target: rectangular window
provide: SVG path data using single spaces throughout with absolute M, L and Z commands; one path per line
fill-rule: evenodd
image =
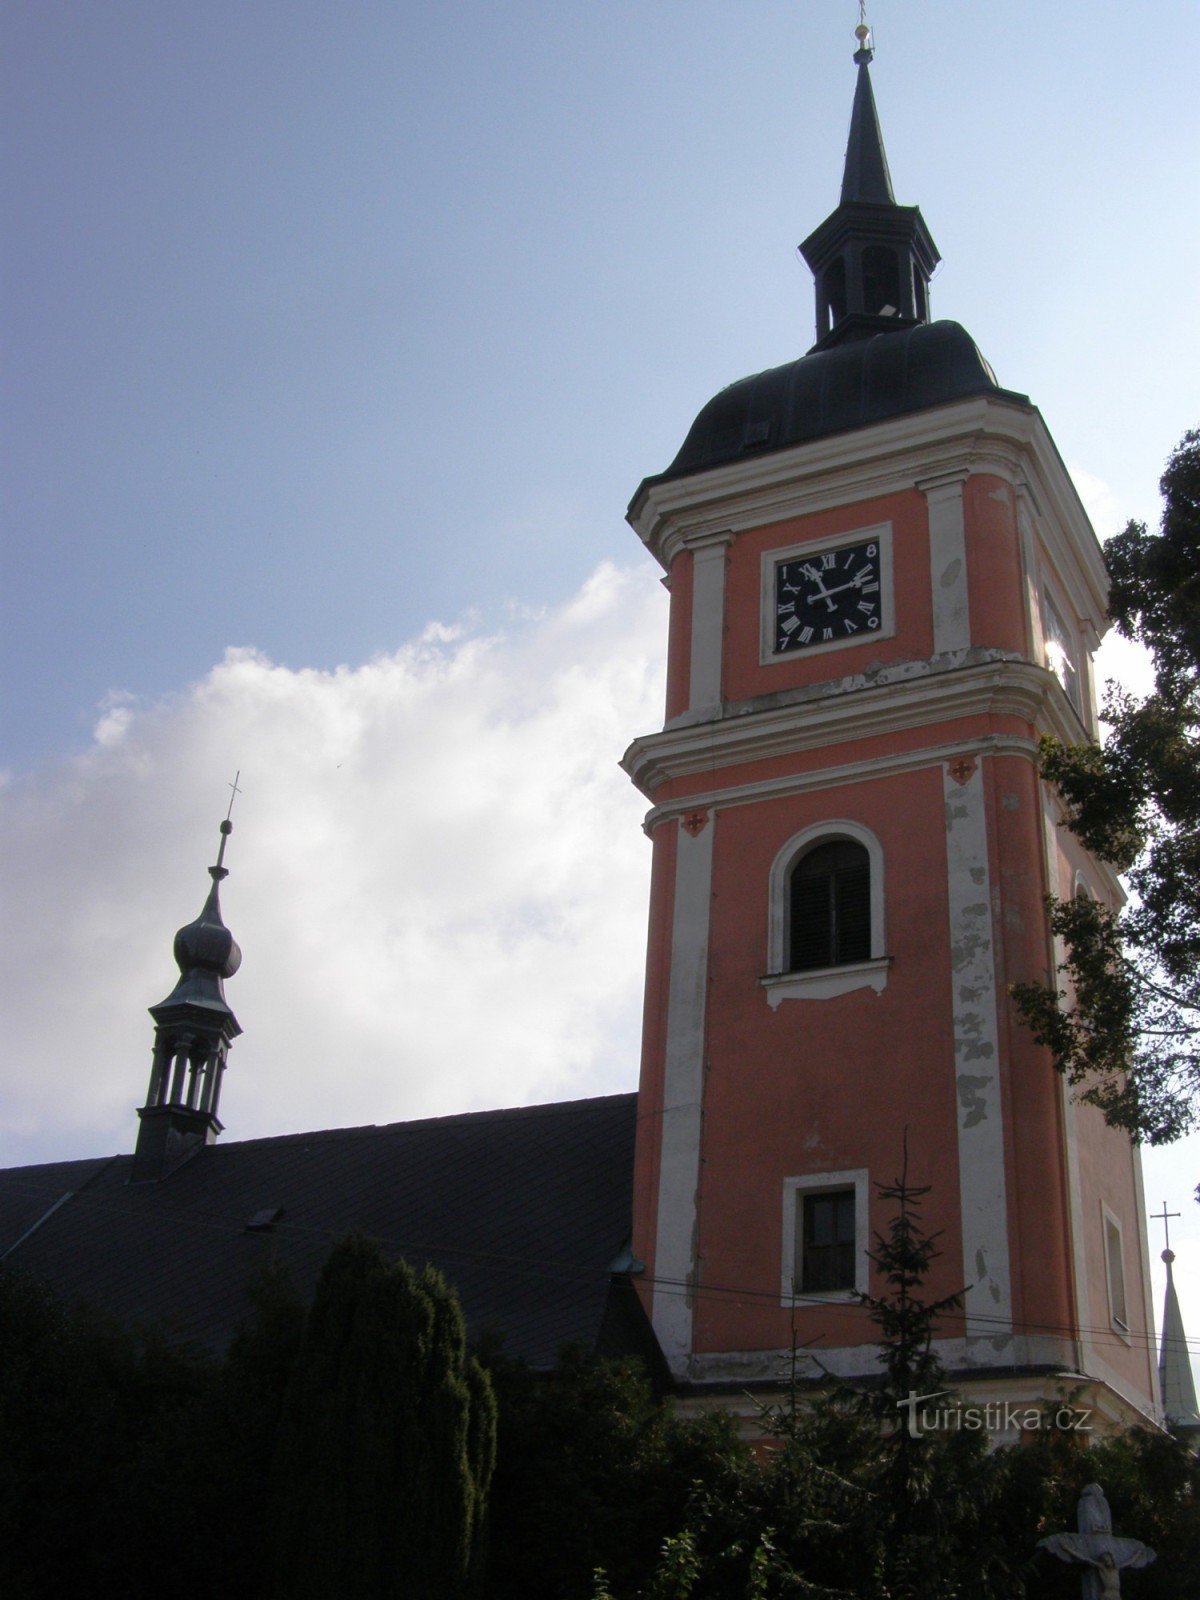
M 1080 676 L 1077 661 L 1077 650 L 1061 614 L 1048 592 L 1045 596 L 1045 646 L 1048 667 L 1054 672 L 1075 709 L 1082 717 L 1082 702 Z
M 784 1178 L 782 1193 L 782 1250 L 781 1305 L 789 1307 L 824 1298 L 839 1300 L 868 1292 L 869 1285 L 869 1172 L 865 1168 L 836 1171 L 816 1172 Z
M 1116 1327 L 1123 1332 L 1127 1332 L 1129 1328 L 1123 1260 L 1123 1242 L 1120 1224 L 1105 1207 L 1103 1222 L 1111 1320 Z
M 799 1196 L 802 1214 L 796 1219 L 802 1243 L 798 1290 L 804 1293 L 821 1293 L 843 1290 L 854 1290 L 856 1278 L 855 1194 L 853 1188 L 839 1191 L 810 1193 Z

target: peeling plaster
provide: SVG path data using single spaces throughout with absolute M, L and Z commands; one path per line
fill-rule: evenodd
M 927 500 L 934 654 L 965 650 L 971 647 L 970 609 L 967 576 L 963 479 L 965 475 L 921 486 Z
M 969 1129 L 987 1120 L 988 1107 L 982 1093 L 993 1081 L 990 1076 L 972 1076 L 960 1073 L 957 1079 L 960 1105 L 964 1113 L 962 1128 Z
M 720 703 L 719 713 L 722 718 L 730 719 L 835 699 L 860 690 L 935 678 L 961 668 L 1007 663 L 1025 664 L 1025 657 L 1016 652 L 990 647 L 971 647 L 940 651 L 930 658 L 886 664 L 875 661 L 862 672 L 811 684 Z M 717 712 L 709 706 L 696 711 L 690 709 L 666 721 L 663 731 L 670 731 L 713 720 Z
M 661 1347 L 674 1373 L 683 1372 L 691 1349 L 697 1196 L 699 1179 L 704 1061 L 704 1033 L 714 826 L 707 826 L 693 835 L 681 828 L 678 841 L 664 1068 L 664 1099 L 656 1238 L 655 1273 L 665 1286 L 653 1292 L 652 1320 Z M 664 1287 L 687 1284 L 684 1296 Z
M 944 767 L 949 928 L 952 969 L 952 1014 L 957 1102 L 958 1154 L 964 1278 L 973 1280 L 964 1297 L 968 1345 L 977 1338 L 996 1346 L 996 1320 L 1011 1318 L 1003 1121 L 998 1094 L 999 1038 L 983 761 L 964 778 Z

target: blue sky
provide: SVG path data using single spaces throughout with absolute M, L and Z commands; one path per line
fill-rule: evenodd
M 97 701 L 111 690 L 154 696 L 202 675 L 225 644 L 252 645 L 293 666 L 363 661 L 437 617 L 561 599 L 602 559 L 637 560 L 620 512 L 641 477 L 667 464 L 698 405 L 728 380 L 799 353 L 811 341 L 811 294 L 793 247 L 835 203 L 852 86 L 852 3 L 456 4 L 115 0 L 100 6 L 40 0 L 6 7 L 4 195 L 16 227 L 5 280 L 8 597 L 6 759 L 16 770 L 87 741 Z M 934 291 L 934 312 L 964 321 L 1006 384 L 1033 395 L 1067 458 L 1110 486 L 1114 518 L 1153 516 L 1160 463 L 1190 418 L 1198 350 L 1197 222 L 1179 193 L 1198 156 L 1192 78 L 1199 29 L 1195 9 L 1161 5 L 880 4 L 875 82 L 899 199 L 920 204 L 945 257 Z
M 655 572 L 621 518 L 638 481 L 668 464 L 700 404 L 727 381 L 801 353 L 812 341 L 812 287 L 794 247 L 836 203 L 853 83 L 852 0 L 412 4 L 302 0 L 10 0 L 5 10 L 3 202 L 13 230 L 4 268 L 4 808 L 18 858 L 6 1160 L 125 1147 L 149 1049 L 146 1007 L 170 988 L 169 933 L 197 910 L 227 777 L 244 770 L 226 904 L 248 957 L 230 994 L 246 1028 L 229 1081 L 231 1135 L 629 1087 L 634 1082 L 646 863 L 638 800 L 614 765 L 622 747 L 658 718 L 663 610 Z M 1200 164 L 1194 85 L 1200 12 L 1180 5 L 876 0 L 874 81 L 898 200 L 919 204 L 945 259 L 932 288 L 934 313 L 964 322 L 1005 384 L 1039 404 L 1104 537 L 1133 515 L 1154 522 L 1162 461 L 1194 415 L 1200 352 L 1200 231 L 1188 184 Z M 1198 1165 L 1193 1149 L 1147 1189 L 1185 1210 Z M 561 868 L 581 847 L 598 854 L 590 899 Z M 447 1032 L 447 994 L 486 1051 Z M 297 1066 L 314 1038 L 330 1071 Z M 563 1003 L 546 1019 L 547 970 Z

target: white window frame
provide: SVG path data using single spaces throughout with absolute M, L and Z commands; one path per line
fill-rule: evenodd
M 770 872 L 768 894 L 768 972 L 760 981 L 772 1010 L 786 999 L 822 1000 L 869 987 L 879 994 L 886 984 L 891 959 L 885 955 L 884 897 L 884 855 L 878 838 L 861 824 L 845 818 L 826 820 L 806 828 L 788 840 L 776 856 Z M 785 971 L 790 917 L 790 874 L 798 858 L 816 845 L 847 838 L 867 849 L 870 869 L 870 958 L 866 961 L 800 971 Z
M 1089 697 L 1086 658 L 1078 628 L 1072 626 L 1067 619 L 1068 608 L 1061 603 L 1052 584 L 1044 579 L 1042 587 L 1042 636 L 1043 656 L 1048 670 L 1052 673 L 1080 721 L 1087 727 L 1086 707 Z M 1068 687 L 1054 662 L 1054 652 L 1056 648 L 1063 653 L 1074 677 L 1074 692 Z
M 1107 1296 L 1111 1327 L 1124 1341 L 1131 1344 L 1129 1316 L 1129 1285 L 1126 1271 L 1122 1223 L 1104 1201 L 1101 1202 L 1103 1252 L 1105 1265 Z M 1114 1272 L 1113 1252 L 1111 1247 L 1114 1234 L 1117 1252 L 1116 1272 Z M 1120 1310 L 1124 1315 L 1118 1315 L 1117 1293 L 1118 1279 L 1120 1292 Z
M 894 600 L 892 523 L 888 521 L 825 537 L 815 537 L 788 546 L 764 551 L 761 558 L 760 591 L 760 665 L 771 665 L 795 662 L 834 651 L 861 646 L 869 641 L 894 636 L 896 629 Z M 880 580 L 880 626 L 865 636 L 858 634 L 809 646 L 801 650 L 777 652 L 775 646 L 775 568 L 782 562 L 872 540 L 879 545 Z
M 786 1177 L 783 1182 L 783 1208 L 781 1304 L 786 1308 L 813 1303 L 852 1302 L 856 1295 L 868 1293 L 870 1264 L 867 1253 L 870 1241 L 868 1207 L 869 1191 L 868 1168 Z M 855 1211 L 855 1282 L 853 1288 L 819 1292 L 801 1292 L 795 1287 L 802 1266 L 803 1232 L 800 1220 L 803 1200 L 807 1195 L 853 1190 Z

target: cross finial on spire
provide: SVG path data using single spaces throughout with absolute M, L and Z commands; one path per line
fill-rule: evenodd
M 1170 1253 L 1169 1230 L 1169 1219 L 1181 1217 L 1181 1213 L 1170 1213 L 1167 1209 L 1167 1204 L 1164 1199 L 1162 1212 L 1153 1214 L 1153 1220 L 1160 1220 L 1164 1223 L 1165 1245 L 1163 1254 L 1164 1260 Z M 1171 1259 L 1174 1259 L 1172 1254 Z
M 226 817 L 220 824 L 221 839 L 216 865 L 208 870 L 215 881 L 222 879 L 227 875 L 227 870 L 222 866 L 227 838 L 232 832 L 231 814 L 233 805 L 238 794 L 244 792 L 239 789 L 240 768 L 238 770 L 233 781 L 229 786 L 232 792 Z
M 858 47 L 853 59 L 858 63 L 870 62 L 873 58 L 874 50 L 871 29 L 866 20 L 866 0 L 859 0 L 859 21 L 855 31 L 855 35 L 858 41 Z

